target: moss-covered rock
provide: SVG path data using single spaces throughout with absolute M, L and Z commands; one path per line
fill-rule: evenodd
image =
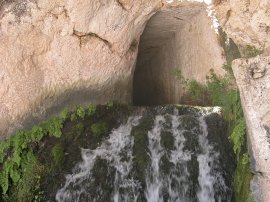
M 185 151 L 189 151 L 195 154 L 198 154 L 201 149 L 199 146 L 198 137 L 198 133 L 195 133 L 191 131 L 184 131 L 183 134 L 184 138 L 185 136 L 184 149 Z
M 109 165 L 107 161 L 103 159 L 98 158 L 95 162 L 95 163 L 92 170 L 92 176 L 93 178 L 90 187 L 89 186 L 90 191 L 94 196 L 96 200 L 101 201 L 110 201 L 111 194 L 113 193 L 114 186 L 113 186 L 115 175 L 115 170 L 109 167 Z
M 195 127 L 193 126 L 197 126 L 199 125 L 198 118 L 197 120 L 194 116 L 188 115 L 184 115 L 180 117 L 181 124 L 179 125 L 179 129 L 186 130 L 192 131 L 191 130 Z
M 109 128 L 107 123 L 104 121 L 100 121 L 91 125 L 91 131 L 93 135 L 95 138 L 99 138 L 106 134 L 107 133 Z
M 174 149 L 174 138 L 171 132 L 167 131 L 162 131 L 161 134 L 161 145 L 165 148 L 168 153 Z
M 63 164 L 64 160 L 64 149 L 62 145 L 58 143 L 59 144 L 57 144 L 53 147 L 51 151 L 51 155 L 53 163 L 52 165 L 52 169 L 56 168 Z
M 235 201 L 238 202 L 253 202 L 253 198 L 252 194 L 250 190 L 250 181 L 251 181 L 253 176 L 251 172 L 250 171 L 250 167 L 249 158 L 248 154 L 246 154 L 240 157 L 237 167 L 234 174 L 234 178 L 235 198 L 236 196 Z
M 82 136 L 83 131 L 84 133 L 84 128 L 85 128 L 83 123 L 80 122 L 71 127 L 71 130 L 67 131 L 64 136 L 63 138 L 64 138 L 70 141 L 73 140 L 73 141 L 78 139 L 81 134 Z
M 133 128 L 131 133 L 134 138 L 133 154 L 134 158 L 134 164 L 135 172 L 136 176 L 142 184 L 144 187 L 145 185 L 145 173 L 148 166 L 148 164 L 150 160 L 148 153 L 149 153 L 148 146 L 148 131 L 151 130 L 154 121 L 152 116 L 151 115 L 147 115 L 141 120 L 139 125 Z

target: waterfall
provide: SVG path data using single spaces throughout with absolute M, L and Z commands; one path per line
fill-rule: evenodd
M 108 137 L 96 149 L 92 150 L 85 148 L 81 148 L 81 153 L 82 161 L 77 164 L 73 169 L 71 174 L 67 175 L 65 183 L 57 192 L 56 197 L 56 201 L 60 202 L 83 201 L 89 201 L 138 202 L 142 201 L 153 202 L 188 202 L 197 201 L 201 202 L 228 201 L 232 201 L 232 192 L 231 185 L 226 181 L 227 172 L 222 166 L 222 159 L 220 153 L 216 144 L 208 140 L 208 128 L 205 117 L 214 112 L 202 110 L 198 112 L 180 114 L 176 107 L 173 112 L 169 111 L 165 113 L 155 112 L 155 114 L 144 114 L 141 116 L 132 116 L 124 123 L 117 128 L 113 129 Z M 146 146 L 142 152 L 149 160 L 143 173 L 138 173 L 138 163 L 140 159 L 134 153 L 135 144 L 141 141 L 135 141 L 134 131 L 139 130 L 146 119 L 151 120 L 148 128 L 144 129 L 148 142 L 144 142 Z M 137 176 L 144 175 L 143 180 Z

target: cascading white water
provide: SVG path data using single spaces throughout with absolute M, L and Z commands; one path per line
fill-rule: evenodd
M 134 192 L 134 199 L 136 199 L 136 188 L 140 185 L 132 179 L 127 179 L 127 175 L 128 175 L 131 169 L 132 163 L 132 156 L 131 149 L 133 145 L 133 139 L 130 135 L 131 130 L 134 126 L 138 125 L 140 117 L 136 116 L 137 117 L 130 117 L 126 124 L 122 125 L 117 129 L 113 130 L 108 140 L 102 143 L 102 145 L 95 150 L 82 149 L 82 156 L 83 162 L 78 164 L 73 170 L 73 174 L 66 176 L 66 182 L 63 188 L 58 191 L 56 197 L 56 201 L 79 201 L 82 193 L 87 192 L 82 185 L 84 181 L 90 178 L 91 180 L 91 171 L 97 158 L 99 157 L 107 160 L 109 164 L 113 165 L 117 172 L 114 185 L 114 192 L 113 197 L 114 201 L 119 201 L 119 187 L 131 187 Z M 126 153 L 127 161 L 121 161 L 120 153 L 125 149 Z M 89 198 L 94 198 L 93 193 L 88 193 L 90 194 Z M 74 187 L 79 187 L 79 190 L 74 190 Z
M 141 117 L 137 116 L 128 118 L 127 123 L 112 131 L 108 138 L 95 150 L 81 149 L 83 162 L 79 163 L 73 170 L 73 174 L 66 176 L 65 185 L 56 193 L 56 200 L 59 202 L 74 201 L 102 201 L 103 187 L 94 187 L 99 193 L 99 197 L 95 193 L 91 193 L 91 187 L 95 186 L 94 166 L 100 159 L 106 162 L 108 174 L 105 183 L 107 188 L 112 187 L 108 201 L 120 202 L 124 201 L 127 202 L 134 201 L 161 202 L 165 201 L 172 202 L 181 202 L 198 201 L 202 202 L 223 201 L 230 201 L 232 195 L 224 196 L 225 191 L 230 191 L 225 182 L 222 175 L 222 171 L 217 165 L 219 154 L 209 142 L 207 138 L 208 132 L 204 117 L 210 113 L 201 112 L 192 117 L 188 115 L 179 115 L 176 109 L 173 114 L 156 114 L 153 121 L 153 125 L 148 131 L 147 135 L 148 139 L 148 145 L 145 151 L 148 151 L 149 160 L 148 165 L 145 171 L 145 180 L 141 181 L 134 176 L 134 150 L 134 138 L 131 133 L 134 128 L 140 125 Z M 166 148 L 163 138 L 165 133 L 172 136 L 173 143 L 170 149 Z M 187 145 L 192 145 L 195 141 L 194 148 Z M 196 137 L 191 142 L 190 137 Z M 191 163 L 194 168 L 190 168 Z
M 154 128 L 150 131 L 148 132 L 149 146 L 148 146 L 150 153 L 151 163 L 150 168 L 150 172 L 147 173 L 146 182 L 146 195 L 147 201 L 152 202 L 156 201 L 157 202 L 161 202 L 162 200 L 160 190 L 161 192 L 162 182 L 162 178 L 160 170 L 160 160 L 164 153 L 164 149 L 162 147 L 160 142 L 161 140 L 161 131 L 163 127 L 161 126 L 165 123 L 165 118 L 162 116 L 156 116 L 156 118 L 154 124 Z
M 199 176 L 198 180 L 199 182 L 200 188 L 197 194 L 198 200 L 204 202 L 214 202 L 216 201 L 214 197 L 215 193 L 214 188 L 215 184 L 218 184 L 224 192 L 228 191 L 228 187 L 226 186 L 223 178 L 219 172 L 217 172 L 213 173 L 212 170 L 215 165 L 214 166 L 214 161 L 218 158 L 220 154 L 217 152 L 215 152 L 213 146 L 209 144 L 208 140 L 207 139 L 208 129 L 207 131 L 207 126 L 202 116 L 199 118 L 200 124 L 200 126 L 203 133 L 199 137 L 199 142 L 200 146 L 202 149 L 202 153 L 197 156 L 197 160 L 199 163 Z M 221 202 L 221 197 L 217 197 L 219 202 L 220 200 Z

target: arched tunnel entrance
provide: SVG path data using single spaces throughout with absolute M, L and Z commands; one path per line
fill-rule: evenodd
M 153 16 L 148 22 L 140 39 L 138 56 L 135 70 L 133 84 L 133 101 L 134 105 L 151 105 L 168 104 L 183 103 L 182 97 L 184 93 L 183 86 L 179 80 L 179 74 L 185 78 L 190 79 L 194 79 L 200 82 L 205 82 L 210 69 L 214 69 L 217 73 L 224 71 L 221 68 L 225 61 L 224 54 L 219 42 L 218 37 L 212 25 L 212 19 L 209 17 L 203 4 L 189 4 L 185 6 L 171 8 L 160 11 Z

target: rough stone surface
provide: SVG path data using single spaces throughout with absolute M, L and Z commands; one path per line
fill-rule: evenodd
M 269 201 L 270 197 L 270 147 L 270 75 L 270 57 L 262 57 L 258 57 L 250 59 L 238 59 L 233 62 L 233 69 L 236 79 L 241 95 L 242 106 L 243 106 L 245 116 L 248 130 L 248 140 L 252 163 L 252 169 L 255 175 L 252 185 L 253 192 L 255 196 L 255 201 Z
M 146 23 L 154 13 L 161 9 L 189 6 L 189 9 L 200 6 L 202 11 L 207 9 L 200 2 L 180 1 L 169 3 L 159 0 L 145 0 L 141 1 L 121 0 L 18 0 L 10 0 L 0 2 L 0 102 L 0 137 L 10 134 L 16 129 L 28 126 L 43 119 L 59 110 L 63 105 L 72 106 L 89 102 L 102 103 L 115 100 L 121 103 L 131 103 L 133 76 L 140 35 L 143 31 Z
M 221 25 L 229 36 L 239 45 L 243 45 L 244 46 L 248 45 L 252 45 L 258 48 L 266 49 L 270 47 L 270 1 L 268 0 L 220 0 L 215 0 L 213 1 L 216 13 Z
M 41 0 L 35 1 L 22 0 L 18 1 L 1 1 L 0 28 L 0 80 L 1 84 L 0 91 L 0 135 L 10 134 L 14 129 L 31 125 L 31 121 L 46 117 L 49 107 L 54 110 L 49 111 L 56 111 L 57 106 L 80 104 L 89 101 L 96 103 L 104 103 L 110 100 L 116 100 L 123 103 L 130 102 L 133 70 L 138 48 L 133 45 L 133 40 L 138 40 L 146 22 L 155 10 L 161 7 L 161 2 L 156 0 L 139 2 L 108 0 L 103 1 L 95 0 L 82 0 L 78 1 L 64 0 Z

